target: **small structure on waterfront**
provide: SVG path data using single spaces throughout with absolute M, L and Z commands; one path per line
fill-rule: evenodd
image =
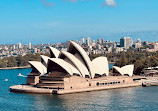
M 119 75 L 119 74 L 123 76 L 126 75 L 131 76 L 129 77 L 133 76 L 134 65 L 128 65 L 121 67 L 121 68 L 117 66 L 112 66 L 112 71 L 114 75 Z
M 152 67 L 144 68 L 142 72 L 143 72 L 143 75 L 147 77 L 148 76 L 158 77 L 158 66 L 154 67 Z
M 32 69 L 31 73 L 28 75 L 27 79 L 27 83 L 24 87 L 18 86 L 19 87 L 14 86 L 10 87 L 10 90 L 13 91 L 30 92 L 34 92 L 38 93 L 40 92 L 44 93 L 44 88 L 49 89 L 51 90 L 46 90 L 46 93 L 50 92 L 60 94 L 88 91 L 107 89 L 114 88 L 126 87 L 135 86 L 141 85 L 141 83 L 134 81 L 134 77 L 132 77 L 134 68 L 134 65 L 128 65 L 121 68 L 114 66 L 113 67 L 113 72 L 114 70 L 121 75 L 119 76 L 113 76 L 109 75 L 109 66 L 108 61 L 106 57 L 98 57 L 93 60 L 90 60 L 89 56 L 87 54 L 81 46 L 76 43 L 72 41 L 69 41 L 67 53 L 66 51 L 60 51 L 52 47 L 48 47 L 50 48 L 50 57 L 45 56 L 41 55 L 41 62 L 33 61 L 29 61 L 30 64 Z M 129 76 L 124 76 L 127 75 Z

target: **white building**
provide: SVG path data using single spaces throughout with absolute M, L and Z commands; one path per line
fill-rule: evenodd
M 102 44 L 102 40 L 100 38 L 96 41 L 100 44 Z
M 133 41 L 131 37 L 124 37 L 120 39 L 120 47 L 125 47 L 123 48 L 128 49 L 130 47 L 132 47 L 133 43 Z
M 22 44 L 21 43 L 17 43 L 17 47 L 18 49 L 22 48 Z
M 15 49 L 16 49 L 15 43 L 12 48 Z
M 85 38 L 81 38 L 81 43 L 85 43 Z
M 28 48 L 31 49 L 31 43 L 29 41 L 28 45 Z
M 133 72 L 133 66 L 126 66 L 122 68 L 114 68 L 117 69 L 117 73 L 119 73 L 124 76 L 122 76 L 116 77 L 118 76 L 109 76 L 109 66 L 108 61 L 106 57 L 98 57 L 92 60 L 89 57 L 83 48 L 78 44 L 72 41 L 69 41 L 67 51 L 60 51 L 52 47 L 48 47 L 50 48 L 50 57 L 45 56 L 41 56 L 41 62 L 31 61 L 28 62 L 30 63 L 32 70 L 30 74 L 29 74 L 27 78 L 27 82 L 26 89 L 21 86 L 16 86 L 10 87 L 10 91 L 12 88 L 15 92 L 17 88 L 21 87 L 23 88 L 17 91 L 28 91 L 32 92 L 36 91 L 31 89 L 27 87 L 28 86 L 34 89 L 42 88 L 44 89 L 40 90 L 37 90 L 37 93 L 41 92 L 46 91 L 46 93 L 55 93 L 62 94 L 75 92 L 90 91 L 109 88 L 109 86 L 113 86 L 110 88 L 114 88 L 115 86 L 119 86 L 119 88 L 121 83 L 124 88 L 124 84 L 135 83 L 132 77 L 125 76 L 127 75 L 132 76 Z
M 91 44 L 91 38 L 89 36 L 87 39 L 87 42 L 86 42 L 89 47 Z
M 141 44 L 141 42 L 140 37 L 137 41 L 137 43 Z

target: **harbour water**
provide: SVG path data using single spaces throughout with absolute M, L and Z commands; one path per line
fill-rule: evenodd
M 85 111 L 139 111 L 150 111 L 148 110 L 157 111 L 158 109 L 158 88 L 157 86 L 153 87 L 135 87 L 118 89 L 106 90 L 90 92 L 79 93 L 63 95 L 51 95 L 33 94 L 29 94 L 13 93 L 9 91 L 9 87 L 13 85 L 21 84 L 26 82 L 26 78 L 24 77 L 17 76 L 20 72 L 22 75 L 26 75 L 32 70 L 30 69 L 15 69 L 11 70 L 0 70 L 0 111 L 14 111 L 12 110 L 21 111 L 55 111 L 62 110 L 71 111 L 75 110 L 80 111 L 84 110 Z

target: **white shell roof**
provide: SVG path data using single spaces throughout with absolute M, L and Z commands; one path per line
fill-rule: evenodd
M 116 66 L 112 66 L 112 68 L 116 70 L 123 76 L 124 75 L 122 69 L 120 67 Z
M 106 57 L 98 57 L 96 58 L 92 61 L 93 67 L 94 65 L 95 73 L 96 73 L 101 75 L 106 74 L 107 77 L 109 74 L 109 66 L 108 61 Z M 92 75 L 92 77 L 93 79 L 95 75 Z
M 32 68 L 32 65 L 35 69 L 36 67 L 36 71 L 37 69 L 42 76 L 44 74 L 47 73 L 47 69 L 41 62 L 35 61 L 29 61 L 29 65 L 30 64 Z
M 128 74 L 130 76 L 134 75 L 133 74 L 134 69 L 134 65 L 128 65 L 124 66 L 120 68 L 116 66 L 114 66 L 112 67 L 116 70 L 122 75 Z
M 107 77 L 109 74 L 109 66 L 108 61 L 106 57 L 101 57 L 95 58 L 95 59 L 91 61 L 89 57 L 83 48 L 78 44 L 72 41 L 69 41 L 68 50 L 68 52 L 64 51 L 60 51 L 52 47 L 49 47 L 51 52 L 52 53 L 54 58 L 51 58 L 44 55 L 41 55 L 41 59 L 43 59 L 43 65 L 41 62 L 35 61 L 29 61 L 29 65 L 30 64 L 32 68 L 34 68 L 42 75 L 47 73 L 47 67 L 46 69 L 45 65 L 49 64 L 48 61 L 52 61 L 52 66 L 53 68 L 53 64 L 57 64 L 61 67 L 71 75 L 75 74 L 79 74 L 80 76 L 85 78 L 86 75 L 93 79 L 95 76 L 95 74 L 99 74 L 101 75 L 106 74 Z M 113 69 L 117 70 L 121 75 L 125 75 L 126 74 L 130 76 L 132 76 L 133 75 L 134 65 L 127 65 L 120 68 L 116 66 L 113 66 L 112 70 Z M 59 58 L 62 58 L 62 55 L 64 55 L 64 60 Z M 71 50 L 72 46 L 75 50 L 71 51 L 72 49 Z M 77 52 L 72 52 L 75 51 Z
M 124 74 L 128 74 L 130 76 L 134 75 L 133 74 L 134 69 L 134 65 L 127 65 L 125 66 L 124 66 L 120 69 L 122 69 Z
M 89 69 L 91 76 L 92 78 L 92 75 L 96 74 L 95 73 L 93 65 L 92 66 L 91 61 L 89 57 L 83 48 L 78 44 L 72 41 L 69 41 L 68 50 L 69 52 L 70 45 L 73 45 L 78 51 L 80 53 L 86 64 L 88 69 Z M 71 52 L 70 51 L 70 53 L 71 53 Z
M 55 58 L 59 58 L 58 57 L 60 53 L 60 51 L 53 47 L 49 46 L 50 49 L 53 54 L 54 54 Z
M 43 55 L 41 55 L 41 57 L 47 65 L 48 61 L 48 60 L 50 57 Z
M 89 77 L 89 72 L 84 64 L 78 59 L 73 55 L 70 53 L 65 51 L 61 51 L 61 56 L 63 54 L 64 55 L 70 60 L 79 71 L 85 79 L 85 75 L 88 75 Z
M 65 70 L 71 75 L 73 75 L 75 73 L 81 75 L 79 71 L 73 66 L 67 62 L 62 59 L 56 58 L 52 58 L 48 59 L 50 60 L 57 64 L 63 68 Z

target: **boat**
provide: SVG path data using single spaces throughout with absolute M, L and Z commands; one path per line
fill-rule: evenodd
M 23 77 L 27 77 L 28 76 L 22 75 L 20 72 L 17 76 Z
M 158 80 L 146 80 L 148 81 L 144 81 L 142 84 L 143 87 L 156 86 L 158 86 Z

